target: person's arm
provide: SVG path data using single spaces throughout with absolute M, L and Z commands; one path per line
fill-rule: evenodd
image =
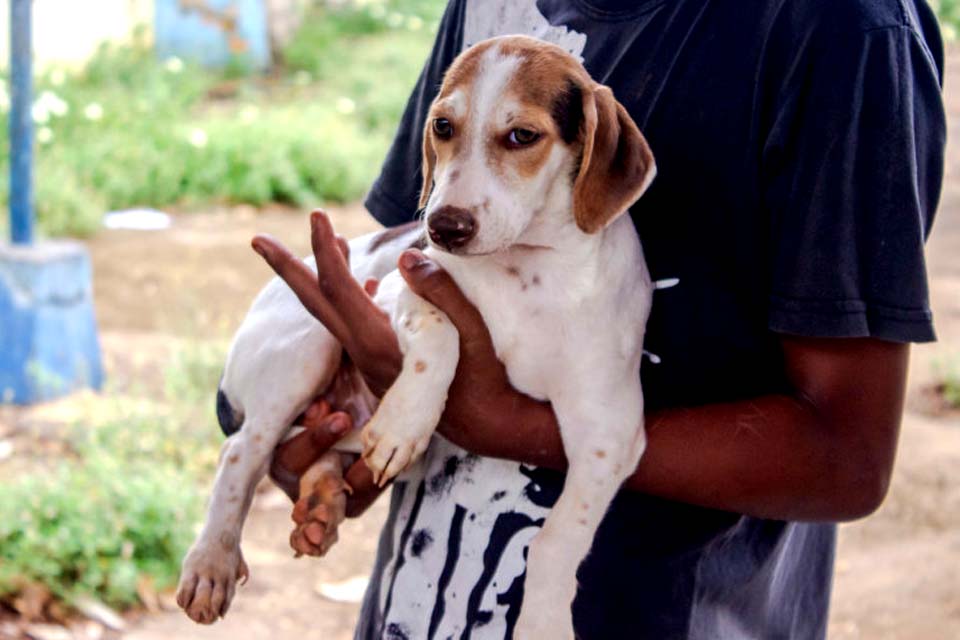
M 638 469 L 626 486 L 631 489 L 694 504 L 775 519 L 841 520 L 860 517 L 876 509 L 885 493 L 894 458 L 905 385 L 907 346 L 868 339 L 810 339 L 785 337 L 782 341 L 787 374 L 794 388 L 790 395 L 761 397 L 747 401 L 665 411 L 647 416 L 649 444 Z M 451 441 L 474 453 L 559 469 L 566 467 L 558 426 L 549 404 L 538 402 L 511 388 L 481 317 L 445 272 L 418 252 L 410 251 L 402 256 L 399 269 L 411 288 L 449 315 L 459 330 L 461 358 L 439 431 Z M 314 248 L 322 281 L 279 244 L 268 238 L 256 238 L 254 246 L 295 291 L 305 306 L 339 338 L 375 388 L 386 389 L 399 367 L 400 356 L 387 321 L 337 259 L 336 239 L 325 215 L 312 216 Z

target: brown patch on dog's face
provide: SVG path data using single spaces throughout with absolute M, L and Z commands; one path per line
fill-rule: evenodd
M 572 213 L 578 227 L 589 234 L 600 230 L 633 203 L 646 187 L 652 174 L 652 154 L 627 113 L 606 89 L 594 82 L 580 63 L 562 48 L 524 36 L 508 36 L 480 42 L 453 61 L 423 126 L 423 184 L 420 205 L 428 214 L 447 206 L 470 212 L 479 229 L 469 243 L 448 250 L 466 255 L 498 251 L 528 237 L 542 240 L 550 219 L 541 216 L 542 212 Z
M 582 116 L 580 85 L 593 83 L 581 66 L 560 48 L 523 37 L 502 39 L 498 48 L 499 54 L 519 59 L 518 68 L 505 89 L 503 99 L 517 105 L 508 112 L 505 125 L 492 142 L 489 149 L 491 161 L 503 174 L 512 173 L 523 178 L 530 178 L 542 171 L 551 154 L 553 145 L 558 143 L 576 147 L 580 145 L 578 141 Z M 534 143 L 519 146 L 510 143 L 511 132 L 518 130 L 533 131 L 537 137 Z

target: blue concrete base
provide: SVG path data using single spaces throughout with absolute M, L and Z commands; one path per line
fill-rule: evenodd
M 86 249 L 79 243 L 68 241 L 52 241 L 30 245 L 0 245 L 0 403 L 29 404 L 55 398 L 82 387 L 100 388 L 104 379 L 92 299 L 92 270 Z
M 161 59 L 176 56 L 199 62 L 204 65 L 214 67 L 225 67 L 233 58 L 241 60 L 251 69 L 264 70 L 270 66 L 270 46 L 267 22 L 266 0 L 155 0 L 154 40 L 157 53 Z

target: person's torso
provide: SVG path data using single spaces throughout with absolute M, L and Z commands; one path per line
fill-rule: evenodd
M 778 340 L 768 329 L 771 223 L 760 200 L 764 135 L 773 115 L 775 75 L 783 73 L 802 34 L 792 26 L 809 20 L 825 2 L 750 0 L 640 0 L 633 2 L 570 0 L 455 0 L 447 11 L 458 15 L 459 50 L 490 36 L 524 33 L 558 44 L 580 58 L 596 80 L 611 87 L 647 137 L 657 159 L 658 176 L 650 190 L 631 211 L 653 280 L 677 278 L 679 285 L 656 293 L 644 345 L 659 361 L 645 363 L 641 371 L 647 410 L 737 400 L 785 390 Z M 834 527 L 765 521 L 670 502 L 630 492 L 620 492 L 598 533 L 591 553 L 580 569 L 580 590 L 573 610 L 581 638 L 816 638 L 824 636 L 834 545 Z M 563 474 L 471 455 L 437 437 L 422 462 L 397 485 L 356 638 L 509 638 L 521 603 L 526 549 L 562 488 Z

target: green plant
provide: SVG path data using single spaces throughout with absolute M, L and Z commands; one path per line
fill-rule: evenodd
M 942 394 L 948 405 L 953 408 L 960 409 L 960 367 L 954 366 L 942 372 L 941 383 Z
M 934 7 L 944 31 L 945 37 L 950 40 L 956 38 L 956 29 L 960 24 L 960 0 L 936 0 L 931 3 Z
M 441 0 L 368 1 L 310 8 L 302 29 L 287 50 L 281 73 L 266 78 L 249 73 L 238 60 L 216 73 L 177 59 L 158 60 L 143 37 L 123 46 L 103 46 L 80 72 L 52 69 L 37 79 L 35 114 L 37 141 L 36 201 L 39 226 L 48 235 L 86 235 L 98 229 L 104 211 L 138 206 L 199 208 L 216 202 L 261 205 L 274 201 L 306 208 L 327 201 L 342 202 L 360 197 L 376 175 L 408 95 L 430 46 L 430 31 L 445 3 Z M 8 157 L 0 157 L 0 203 L 7 200 Z M 0 88 L 0 110 L 5 109 L 9 96 Z M 7 131 L 1 128 L 0 144 L 7 145 Z
M 43 584 L 53 595 L 69 604 L 81 595 L 92 595 L 113 606 L 124 607 L 136 602 L 138 582 L 148 578 L 156 588 L 172 587 L 201 512 L 203 491 L 189 489 L 206 483 L 215 465 L 220 436 L 213 420 L 212 399 L 224 354 L 222 346 L 204 344 L 186 347 L 176 352 L 166 373 L 164 398 L 111 396 L 96 405 L 96 410 L 73 429 L 70 441 L 74 456 L 53 462 L 39 470 L 5 485 L 0 501 L 0 601 L 12 596 L 29 583 Z

